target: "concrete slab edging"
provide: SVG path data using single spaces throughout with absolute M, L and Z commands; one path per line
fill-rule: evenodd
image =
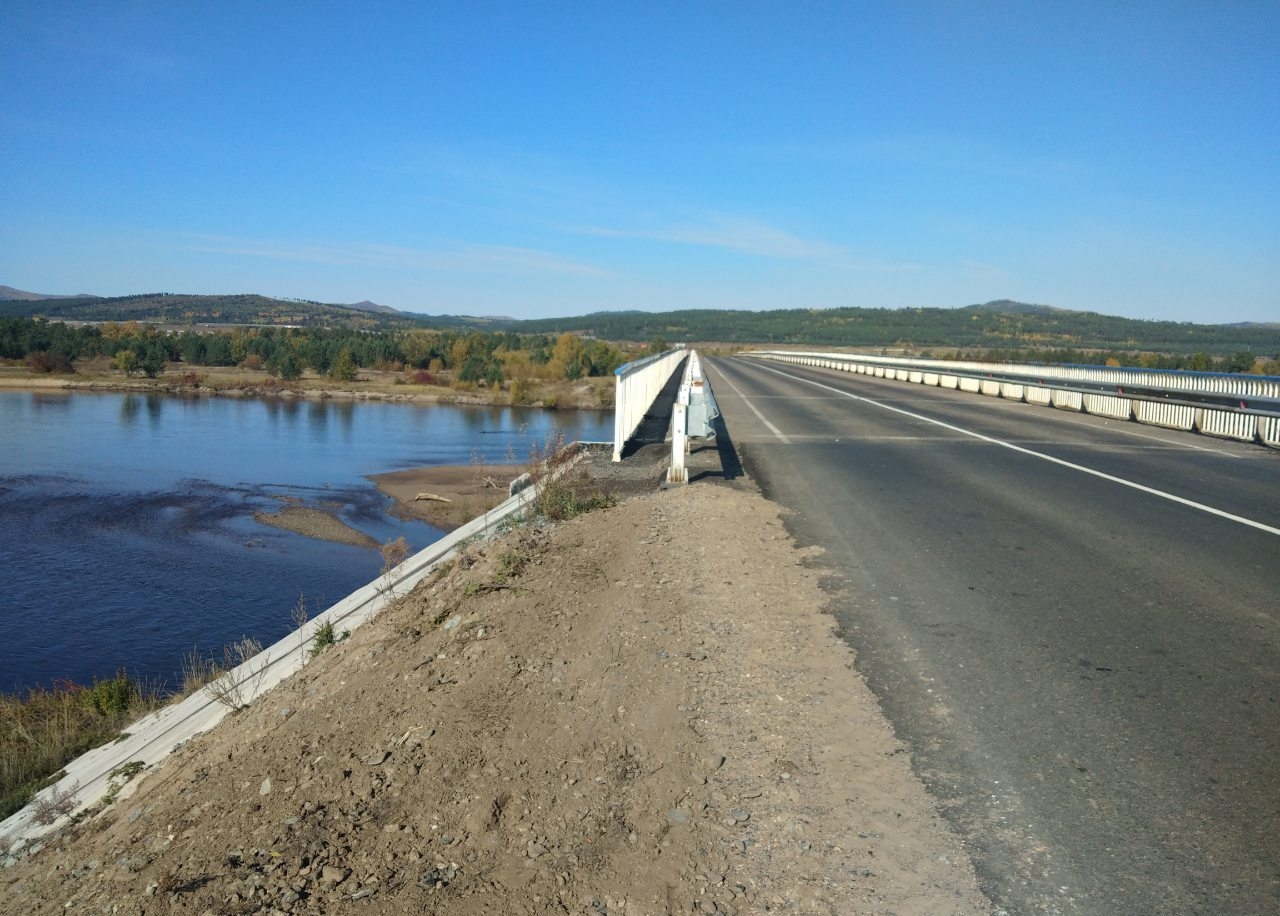
M 0 843 L 8 841 L 8 855 L 0 859 L 5 864 L 21 853 L 35 851 L 40 837 L 66 824 L 114 790 L 127 797 L 117 780 L 121 767 L 136 762 L 152 767 L 194 737 L 218 724 L 233 708 L 202 689 L 180 701 L 150 714 L 127 727 L 117 741 L 91 750 L 67 764 L 62 778 L 33 797 L 23 809 L 0 823 Z M 222 676 L 245 706 L 304 667 L 316 627 L 329 623 L 335 631 L 352 630 L 373 617 L 395 599 L 406 594 L 440 564 L 451 559 L 466 542 L 489 537 L 537 500 L 537 486 L 527 485 L 504 502 L 433 543 L 386 574 L 347 595 L 308 622 L 304 638 L 296 630 Z M 47 809 L 60 799 L 75 799 L 73 810 L 44 825 L 38 822 L 36 813 L 42 802 Z M 586 454 L 586 447 L 608 444 L 575 442 L 573 458 L 558 469 L 556 477 L 568 471 Z

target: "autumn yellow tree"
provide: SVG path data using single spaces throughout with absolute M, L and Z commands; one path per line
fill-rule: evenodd
M 581 377 L 585 372 L 585 347 L 581 339 L 574 334 L 566 333 L 559 336 L 553 348 L 550 363 L 553 369 L 553 377 L 575 380 Z

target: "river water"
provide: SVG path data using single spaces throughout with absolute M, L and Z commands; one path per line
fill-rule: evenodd
M 379 551 L 315 540 L 254 521 L 254 512 L 280 510 L 283 498 L 334 510 L 342 520 L 382 542 L 403 535 L 415 552 L 443 535 L 425 523 L 400 521 L 388 514 L 391 504 L 365 475 L 422 466 L 518 461 L 559 431 L 567 441 L 611 439 L 611 413 L 367 402 L 183 398 L 164 395 L 0 392 L 0 690 L 13 692 L 67 678 L 82 684 L 113 675 L 119 667 L 160 687 L 179 686 L 182 656 L 193 649 L 213 653 L 245 635 L 269 644 L 292 629 L 291 610 L 302 594 L 314 614 L 376 577 L 382 560 Z

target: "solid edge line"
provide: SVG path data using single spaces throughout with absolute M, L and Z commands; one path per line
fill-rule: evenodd
M 932 424 L 972 438 L 1041 459 L 1086 474 L 1115 483 L 1275 535 L 1280 536 L 1280 528 L 1239 516 L 1201 503 L 1040 452 L 1020 446 L 926 416 L 909 411 L 808 379 L 792 375 L 769 366 L 760 365 L 761 368 L 786 378 L 830 391 L 851 399 Z

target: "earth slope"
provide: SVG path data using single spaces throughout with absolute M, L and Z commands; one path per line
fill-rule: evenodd
M 394 608 L 314 659 L 296 676 L 131 783 L 113 804 L 0 874 L 0 913 L 387 913 L 515 914 L 822 913 L 970 914 L 987 911 L 965 853 L 937 815 L 823 609 L 817 574 L 786 535 L 778 509 L 745 486 L 707 483 L 637 497 L 549 528 L 526 527 L 469 552 Z

